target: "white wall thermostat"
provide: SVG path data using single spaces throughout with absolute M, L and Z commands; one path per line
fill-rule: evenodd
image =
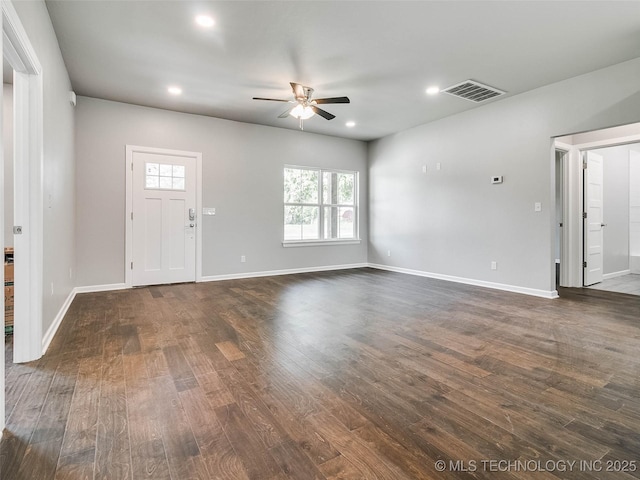
M 492 176 L 491 179 L 491 183 L 494 184 L 499 184 L 503 183 L 503 176 L 501 175 L 499 176 Z

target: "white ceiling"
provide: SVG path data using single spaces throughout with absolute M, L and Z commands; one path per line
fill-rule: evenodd
M 349 96 L 352 104 L 324 106 L 338 117 L 331 122 L 316 116 L 304 123 L 307 131 L 369 141 L 481 105 L 442 94 L 427 97 L 425 88 L 434 85 L 444 88 L 470 78 L 508 92 L 509 96 L 640 56 L 640 1 L 372 1 L 99 1 L 46 0 L 47 5 L 76 94 L 297 130 L 295 118 L 276 118 L 287 108 L 284 103 L 252 101 L 253 96 L 291 99 L 290 80 L 315 88 L 315 97 Z M 195 25 L 194 16 L 206 12 L 215 18 L 216 25 L 209 31 Z M 168 85 L 180 85 L 184 92 L 179 98 L 167 94 Z M 348 119 L 357 122 L 356 128 L 345 128 Z

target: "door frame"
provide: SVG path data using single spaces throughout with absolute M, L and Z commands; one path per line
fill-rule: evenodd
M 638 143 L 640 142 L 640 135 L 635 134 L 611 139 L 572 145 L 555 140 L 554 149 L 568 151 L 564 167 L 564 196 L 563 200 L 564 234 L 562 249 L 562 256 L 566 269 L 561 265 L 560 286 L 566 287 L 583 288 L 584 228 L 583 214 L 584 210 L 584 184 L 582 158 L 582 154 L 588 150 Z M 606 128 L 593 130 L 606 130 Z
M 3 54 L 14 71 L 14 201 L 14 224 L 22 226 L 22 235 L 14 235 L 15 259 L 14 273 L 16 286 L 14 300 L 14 362 L 19 363 L 39 359 L 43 353 L 42 325 L 43 311 L 43 196 L 43 81 L 42 68 L 14 7 L 10 2 L 2 1 Z
M 202 152 L 195 152 L 131 145 L 126 145 L 125 166 L 126 173 L 125 230 L 125 262 L 124 266 L 125 274 L 125 286 L 132 289 L 133 283 L 131 264 L 133 260 L 133 222 L 132 218 L 133 206 L 133 156 L 135 152 L 185 157 L 195 159 L 196 163 L 196 224 L 195 281 L 200 282 L 202 278 L 202 168 Z
M 14 363 L 25 362 L 40 358 L 43 353 L 42 333 L 43 269 L 43 90 L 42 69 L 37 56 L 15 9 L 11 2 L 2 0 L 0 4 L 2 13 L 2 37 L 0 41 L 3 55 L 14 71 L 14 160 L 14 216 L 14 223 L 23 227 L 23 234 L 15 236 L 16 257 L 17 261 L 14 267 L 14 276 L 21 285 L 30 286 L 15 290 L 14 307 Z M 5 428 L 5 363 L 3 354 L 0 359 L 0 432 Z M 0 210 L 0 246 L 4 251 L 4 213 Z M 4 172 L 4 158 L 0 148 L 0 171 Z M 3 182 L 0 186 L 0 193 L 4 199 Z M 4 315 L 0 323 L 4 329 Z M 3 103 L 0 97 L 0 109 Z M 0 65 L 0 75 L 3 69 Z M 4 307 L 4 298 L 1 303 Z
M 555 273 L 556 264 L 559 260 L 559 275 L 556 281 L 556 287 L 561 286 L 566 284 L 566 276 L 569 269 L 562 265 L 567 262 L 567 246 L 565 230 L 567 228 L 564 216 L 565 206 L 567 203 L 567 196 L 565 184 L 565 178 L 567 174 L 567 164 L 569 161 L 569 150 L 556 144 L 554 147 L 556 168 L 555 191 L 559 188 L 560 192 L 559 198 L 560 204 L 560 219 L 557 214 L 558 210 L 557 204 L 555 211 L 556 213 L 554 227 L 554 234 L 556 228 L 559 233 L 559 250 L 557 258 L 554 261 L 554 277 Z M 563 155 L 558 159 L 558 151 Z M 562 226 L 558 225 L 561 220 Z M 556 201 L 559 199 L 556 194 Z M 558 163 L 560 164 L 558 169 Z

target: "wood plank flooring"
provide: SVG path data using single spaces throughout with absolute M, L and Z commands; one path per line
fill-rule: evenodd
M 11 347 L 6 348 L 7 426 L 0 447 L 0 477 L 5 480 L 92 479 L 268 479 L 272 480 L 355 479 L 639 479 L 640 453 L 640 298 L 588 289 L 562 290 L 560 299 L 548 300 L 370 269 L 344 271 L 157 287 L 77 295 L 45 357 L 29 364 L 11 365 Z

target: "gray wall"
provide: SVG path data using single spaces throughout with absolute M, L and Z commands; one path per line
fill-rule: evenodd
M 125 241 L 125 144 L 203 152 L 203 207 L 216 207 L 216 215 L 202 219 L 203 237 L 202 274 L 208 276 L 360 263 L 367 262 L 367 233 L 366 143 L 296 131 L 255 125 L 83 97 L 79 97 L 77 111 L 76 149 L 77 161 L 77 244 L 78 284 L 84 286 L 124 283 Z M 360 171 L 361 245 L 282 248 L 283 187 L 282 170 L 285 164 L 320 166 Z M 246 263 L 240 263 L 240 255 L 246 255 Z
M 606 226 L 603 230 L 603 271 L 605 275 L 629 270 L 629 227 L 630 223 L 629 212 L 630 205 L 629 194 L 629 146 L 617 146 L 594 150 L 597 153 L 603 156 L 603 219 Z
M 74 146 L 74 111 L 69 101 L 70 81 L 46 7 L 42 0 L 25 2 L 13 2 L 42 67 L 44 108 L 43 140 L 44 153 L 43 164 L 44 209 L 43 322 L 43 334 L 46 333 L 74 286 L 74 279 L 70 278 L 70 269 L 75 269 L 75 169 Z M 54 287 L 52 295 L 51 290 L 52 283 Z
M 555 290 L 553 273 L 555 208 L 554 180 L 555 172 L 551 137 L 640 121 L 640 58 L 554 84 L 374 141 L 369 149 L 370 233 L 369 258 L 372 263 L 548 291 Z M 491 175 L 504 175 L 504 184 L 490 185 Z M 542 202 L 542 212 L 534 212 L 534 202 Z M 498 270 L 490 270 L 490 261 L 497 261 Z M 420 173 L 423 164 L 428 165 L 428 174 Z M 436 162 L 441 162 L 442 170 L 436 170 Z
M 14 204 L 13 193 L 14 190 L 13 185 L 13 86 L 10 84 L 3 84 L 3 105 L 2 136 L 4 156 L 4 246 L 13 246 L 14 242 L 12 230 L 13 224 L 13 208 Z

